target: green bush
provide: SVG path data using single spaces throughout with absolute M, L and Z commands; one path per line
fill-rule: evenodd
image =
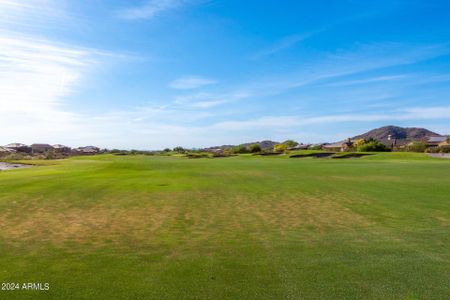
M 283 144 L 285 145 L 289 148 L 294 147 L 298 145 L 298 142 L 291 140 L 287 140 L 282 143 Z
M 431 147 L 427 149 L 426 148 L 425 152 L 430 153 L 439 153 L 441 149 L 439 148 L 441 147 Z
M 425 143 L 421 142 L 413 142 L 409 144 L 408 144 L 406 148 L 407 151 L 412 152 L 425 152 L 426 148 L 427 150 L 427 145 Z
M 442 153 L 450 153 L 450 146 L 440 146 L 439 148 L 439 152 Z
M 386 152 L 391 150 L 382 143 L 375 140 L 372 140 L 358 146 L 357 149 L 358 152 Z
M 248 151 L 251 153 L 257 153 L 262 151 L 261 146 L 258 144 L 251 144 L 250 146 L 249 144 Z
M 319 144 L 315 145 L 313 145 L 308 148 L 310 150 L 321 150 L 322 148 L 323 147 Z
M 282 153 L 280 152 L 285 152 L 287 150 L 288 146 L 285 144 L 278 144 L 274 146 L 274 151 L 277 152 Z
M 185 153 L 186 151 L 183 147 L 179 146 L 178 146 L 174 148 L 173 147 L 173 152 L 180 153 Z
M 244 153 L 248 153 L 248 149 L 244 146 L 243 145 L 239 145 L 235 147 L 232 150 L 233 153 L 240 153 L 240 154 Z

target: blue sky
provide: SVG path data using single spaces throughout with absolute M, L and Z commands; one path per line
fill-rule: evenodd
M 139 1 L 63 0 L 0 0 L 0 129 L 0 144 L 15 142 L 36 142 L 63 143 L 73 146 L 92 144 L 104 147 L 151 149 L 176 146 L 195 147 L 240 143 L 265 139 L 279 140 L 292 139 L 302 142 L 336 141 L 384 125 L 427 127 L 440 133 L 450 133 L 450 1 L 358 1 L 354 0 L 326 1 L 144 0 Z

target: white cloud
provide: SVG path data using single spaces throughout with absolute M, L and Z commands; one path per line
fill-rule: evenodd
M 167 11 L 175 9 L 180 7 L 184 5 L 189 1 L 186 0 L 151 0 L 146 2 L 141 6 L 125 9 L 117 13 L 120 18 L 131 20 L 151 19 Z
M 72 113 L 67 112 L 63 109 L 64 99 L 72 93 L 81 75 L 92 61 L 89 51 L 62 45 L 57 45 L 46 40 L 11 33 L 1 32 L 0 39 L 0 115 L 0 128 L 12 128 L 3 132 L 3 139 L 15 140 L 21 137 L 29 140 L 33 138 L 44 138 L 57 132 L 61 133 L 68 129 L 73 129 L 77 116 Z
M 175 80 L 169 84 L 169 87 L 176 89 L 185 90 L 190 89 L 194 89 L 208 85 L 214 84 L 218 82 L 216 80 L 200 76 L 185 76 L 187 77 L 182 77 Z

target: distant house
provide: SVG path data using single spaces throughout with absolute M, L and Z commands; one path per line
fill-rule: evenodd
M 222 153 L 224 152 L 223 149 L 219 148 L 209 148 L 207 149 L 202 150 L 205 152 L 220 154 L 218 153 Z
M 34 154 L 41 153 L 45 153 L 51 151 L 49 150 L 53 150 L 53 147 L 51 145 L 47 144 L 33 144 L 31 145 L 32 153 Z
M 438 145 L 439 147 L 444 148 L 450 148 L 450 136 L 446 136 L 445 139 L 446 137 L 445 141 L 440 142 Z
M 5 146 L 3 147 L 16 151 L 16 152 L 31 153 L 32 151 L 32 150 L 30 146 L 20 143 L 12 143 Z
M 432 137 L 428 137 L 425 142 L 427 145 L 427 147 L 437 147 L 442 143 L 446 143 L 448 138 L 447 136 L 430 136 Z
M 55 144 L 54 146 L 53 144 L 53 150 L 54 148 L 55 152 L 60 153 L 64 153 L 62 154 L 69 153 L 71 152 L 71 148 L 67 146 L 59 144 Z
M 4 147 L 0 146 L 0 156 L 16 153 L 17 151 L 13 149 L 7 148 L 9 147 Z
M 101 151 L 100 150 L 98 147 L 92 146 L 84 146 L 86 147 L 81 147 L 74 149 L 74 152 L 78 154 L 97 154 Z
M 343 152 L 347 151 L 352 148 L 354 143 L 351 139 L 347 139 L 347 141 L 339 142 L 330 144 L 326 144 L 322 146 L 323 151 L 324 150 L 336 152 Z

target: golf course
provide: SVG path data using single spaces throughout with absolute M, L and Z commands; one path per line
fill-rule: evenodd
M 430 158 L 427 154 L 392 152 L 345 159 L 304 157 L 239 155 L 231 157 L 190 159 L 182 156 L 109 155 L 83 156 L 59 160 L 34 160 L 33 167 L 0 172 L 0 278 L 2 283 L 46 282 L 51 287 L 47 291 L 23 290 L 0 291 L 0 299 L 384 299 L 450 299 L 450 159 Z

